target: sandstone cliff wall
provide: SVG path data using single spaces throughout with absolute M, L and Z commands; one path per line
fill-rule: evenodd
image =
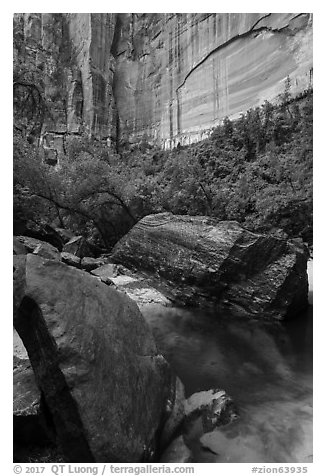
M 292 92 L 296 93 L 307 88 L 312 82 L 312 15 L 289 13 L 157 14 L 61 14 L 62 25 L 61 30 L 51 28 L 58 33 L 49 35 L 50 28 L 45 29 L 45 25 L 58 20 L 58 14 L 25 14 L 25 32 L 32 36 L 41 36 L 41 42 L 50 44 L 59 56 L 71 47 L 70 64 L 64 64 L 65 76 L 62 89 L 57 122 L 53 128 L 60 132 L 80 133 L 84 128 L 96 135 L 114 142 L 117 138 L 130 141 L 148 140 L 166 148 L 201 140 L 209 134 L 211 128 L 227 116 L 235 118 L 248 109 L 260 105 L 265 99 L 272 100 L 284 89 L 284 80 L 289 75 L 292 81 Z
M 116 65 L 117 84 L 116 93 L 121 128 L 128 136 L 141 138 L 144 134 L 168 147 L 178 142 L 185 143 L 203 139 L 211 127 L 226 116 L 235 117 L 251 107 L 259 105 L 266 99 L 274 99 L 284 88 L 283 82 L 287 75 L 291 77 L 294 90 L 302 90 L 309 85 L 312 63 L 311 44 L 312 40 L 311 17 L 307 14 L 268 14 L 191 14 L 125 15 L 122 36 L 129 37 L 132 47 L 131 51 L 122 46 Z

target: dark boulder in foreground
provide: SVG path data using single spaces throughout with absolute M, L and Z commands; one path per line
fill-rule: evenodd
M 55 427 L 58 442 L 67 462 L 137 462 L 150 460 L 158 447 L 161 430 L 171 411 L 170 404 L 175 388 L 175 380 L 166 361 L 158 352 L 149 328 L 134 302 L 123 294 L 100 282 L 96 277 L 57 261 L 44 259 L 31 254 L 14 257 L 14 324 L 26 348 L 34 371 L 36 382 L 41 391 Z
M 121 239 L 113 249 L 112 258 L 115 262 L 152 273 L 153 278 L 158 277 L 170 285 L 170 291 L 178 302 L 189 305 L 200 305 L 208 301 L 220 309 L 240 316 L 281 319 L 292 316 L 303 310 L 307 304 L 308 283 L 307 276 L 307 253 L 304 245 L 299 242 L 285 240 L 274 236 L 252 233 L 233 221 L 221 221 L 206 217 L 176 216 L 169 213 L 146 216 L 136 224 L 126 236 Z

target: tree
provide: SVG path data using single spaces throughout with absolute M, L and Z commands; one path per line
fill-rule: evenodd
M 132 200 L 132 189 L 128 186 L 131 182 L 121 166 L 112 166 L 105 160 L 93 156 L 87 152 L 81 151 L 77 156 L 67 157 L 58 170 L 42 162 L 40 151 L 36 146 L 28 143 L 26 139 L 17 132 L 14 143 L 14 176 L 15 216 L 21 216 L 28 217 L 34 221 L 45 221 L 49 223 L 58 220 L 60 225 L 69 227 L 85 234 L 95 234 L 105 247 L 109 248 L 137 221 L 128 203 Z M 86 147 L 91 150 L 91 144 Z
M 282 112 L 288 111 L 289 113 L 288 105 L 290 101 L 292 96 L 291 91 L 291 77 L 287 76 L 284 83 L 284 88 L 283 92 L 278 95 L 278 98 Z

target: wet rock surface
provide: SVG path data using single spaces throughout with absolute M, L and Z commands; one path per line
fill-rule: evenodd
M 194 393 L 185 402 L 185 422 L 188 426 L 198 418 L 200 418 L 203 428 L 204 433 L 211 431 L 215 428 L 220 426 L 227 425 L 238 418 L 238 412 L 233 401 L 230 396 L 228 396 L 224 390 L 216 389 L 211 389 L 211 390 Z
M 194 393 L 185 401 L 184 386 L 177 377 L 175 385 L 170 375 L 170 385 L 161 414 L 160 431 L 147 446 L 141 458 L 150 460 L 155 454 L 160 456 L 159 462 L 185 463 L 193 461 L 218 462 L 275 462 L 282 461 L 278 443 L 275 450 L 267 451 L 261 444 L 257 431 L 251 436 L 245 438 L 241 429 L 248 424 L 248 412 L 241 416 L 238 423 L 238 411 L 233 400 L 221 389 L 212 389 Z M 14 459 L 19 462 L 35 456 L 35 460 L 68 461 L 71 457 L 70 450 L 66 447 L 63 455 L 57 445 L 61 443 L 61 438 L 53 427 L 51 409 L 41 393 L 25 349 L 20 339 L 14 339 Z M 123 297 L 127 295 L 138 304 L 147 321 L 152 325 L 148 315 L 162 309 L 173 313 L 173 304 L 179 295 L 173 293 L 173 284 L 171 280 L 165 279 L 148 271 L 138 270 L 128 262 L 129 268 L 119 264 L 108 262 L 111 257 L 106 256 L 96 259 L 87 257 L 82 259 L 70 253 L 62 252 L 61 259 L 72 266 L 79 267 L 82 261 L 89 263 L 88 272 L 79 271 L 96 283 L 109 285 Z M 27 237 L 14 237 L 14 248 L 14 264 L 17 284 L 26 281 L 26 260 L 34 259 L 36 251 L 47 250 L 47 244 Z M 71 374 L 78 376 L 76 387 L 86 374 L 85 361 L 80 370 L 78 364 L 74 371 L 70 368 L 65 376 L 68 386 L 76 386 Z M 309 302 L 312 303 L 312 261 L 308 261 L 309 283 Z M 304 462 L 312 462 L 312 457 L 305 448 L 310 446 L 308 440 L 303 443 Z M 22 300 L 21 286 L 17 285 L 15 296 L 15 307 L 19 306 Z M 311 417 L 311 406 L 309 400 L 302 412 L 305 418 Z M 81 419 L 82 432 L 88 435 L 94 430 L 88 428 Z M 245 362 L 247 372 L 253 371 L 256 378 L 257 368 Z M 54 335 L 58 334 L 62 346 L 63 341 L 59 327 L 54 326 Z M 57 261 L 58 251 L 56 250 L 50 257 L 54 266 Z M 94 458 L 93 446 L 88 445 L 89 451 L 87 458 Z M 277 365 L 277 371 L 288 375 L 289 371 Z M 36 274 L 36 284 L 41 290 L 41 279 Z M 300 249 L 301 242 L 288 244 Z M 55 275 L 47 279 L 44 283 L 57 279 Z M 78 410 L 84 408 L 76 398 Z M 101 440 L 104 436 L 97 433 L 97 440 Z M 252 337 L 256 336 L 260 329 L 256 329 Z M 34 251 L 32 255 L 25 256 L 29 251 Z M 42 302 L 44 295 L 42 290 L 40 298 Z M 44 308 L 48 314 L 47 305 L 43 303 Z M 223 371 L 219 367 L 219 372 L 223 377 Z M 304 430 L 304 438 L 309 438 Z M 264 426 L 263 421 L 256 424 Z M 47 264 L 49 260 L 40 260 Z M 116 461 L 121 461 L 120 454 Z M 250 413 L 256 414 L 253 408 Z M 287 457 L 284 452 L 284 462 Z M 113 458 L 111 451 L 109 458 Z
M 42 390 L 46 404 L 54 423 L 57 439 L 67 461 L 76 462 L 125 462 L 134 462 L 151 459 L 157 450 L 157 434 L 162 422 L 166 421 L 171 411 L 167 402 L 175 383 L 167 362 L 158 352 L 151 333 L 135 303 L 126 296 L 103 284 L 89 274 L 56 261 L 48 260 L 29 254 L 14 259 L 14 307 L 15 311 L 14 324 L 29 354 L 38 387 Z
M 144 273 L 131 270 L 123 266 L 112 263 L 108 263 L 95 269 L 90 273 L 99 278 L 103 282 L 109 285 L 113 285 L 117 289 L 126 294 L 137 303 L 139 307 L 149 304 L 158 304 L 166 306 L 172 305 L 169 296 L 169 288 L 162 289 L 158 281 L 149 276 Z
M 168 213 L 146 216 L 133 227 L 131 231 L 117 243 L 113 250 L 111 259 L 126 266 L 150 273 L 153 280 L 161 279 L 161 286 L 167 285 L 167 296 L 172 295 L 178 303 L 192 305 L 204 305 L 208 302 L 232 314 L 249 317 L 282 319 L 296 315 L 307 306 L 308 287 L 307 272 L 307 253 L 303 244 L 288 241 L 271 236 L 253 233 L 243 228 L 236 222 L 220 221 L 205 217 L 176 216 Z

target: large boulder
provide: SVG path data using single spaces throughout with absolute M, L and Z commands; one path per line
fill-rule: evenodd
M 159 354 L 149 328 L 134 302 L 125 295 L 100 282 L 98 278 L 58 261 L 48 260 L 29 254 L 14 257 L 14 324 L 28 352 L 38 386 L 41 390 L 55 427 L 59 444 L 68 462 L 138 462 L 152 459 L 159 445 L 160 432 L 171 412 L 169 400 L 175 388 L 175 380 L 165 359 Z
M 146 216 L 136 224 L 127 235 L 118 242 L 112 252 L 111 259 L 128 267 L 144 270 L 163 281 L 170 284 L 170 293 L 182 303 L 203 305 L 209 302 L 221 310 L 233 314 L 250 317 L 282 319 L 296 314 L 306 307 L 308 286 L 307 273 L 307 254 L 305 246 L 296 240 L 292 242 L 273 236 L 253 233 L 243 228 L 239 223 L 232 221 L 221 221 L 206 217 L 176 216 L 169 213 Z

